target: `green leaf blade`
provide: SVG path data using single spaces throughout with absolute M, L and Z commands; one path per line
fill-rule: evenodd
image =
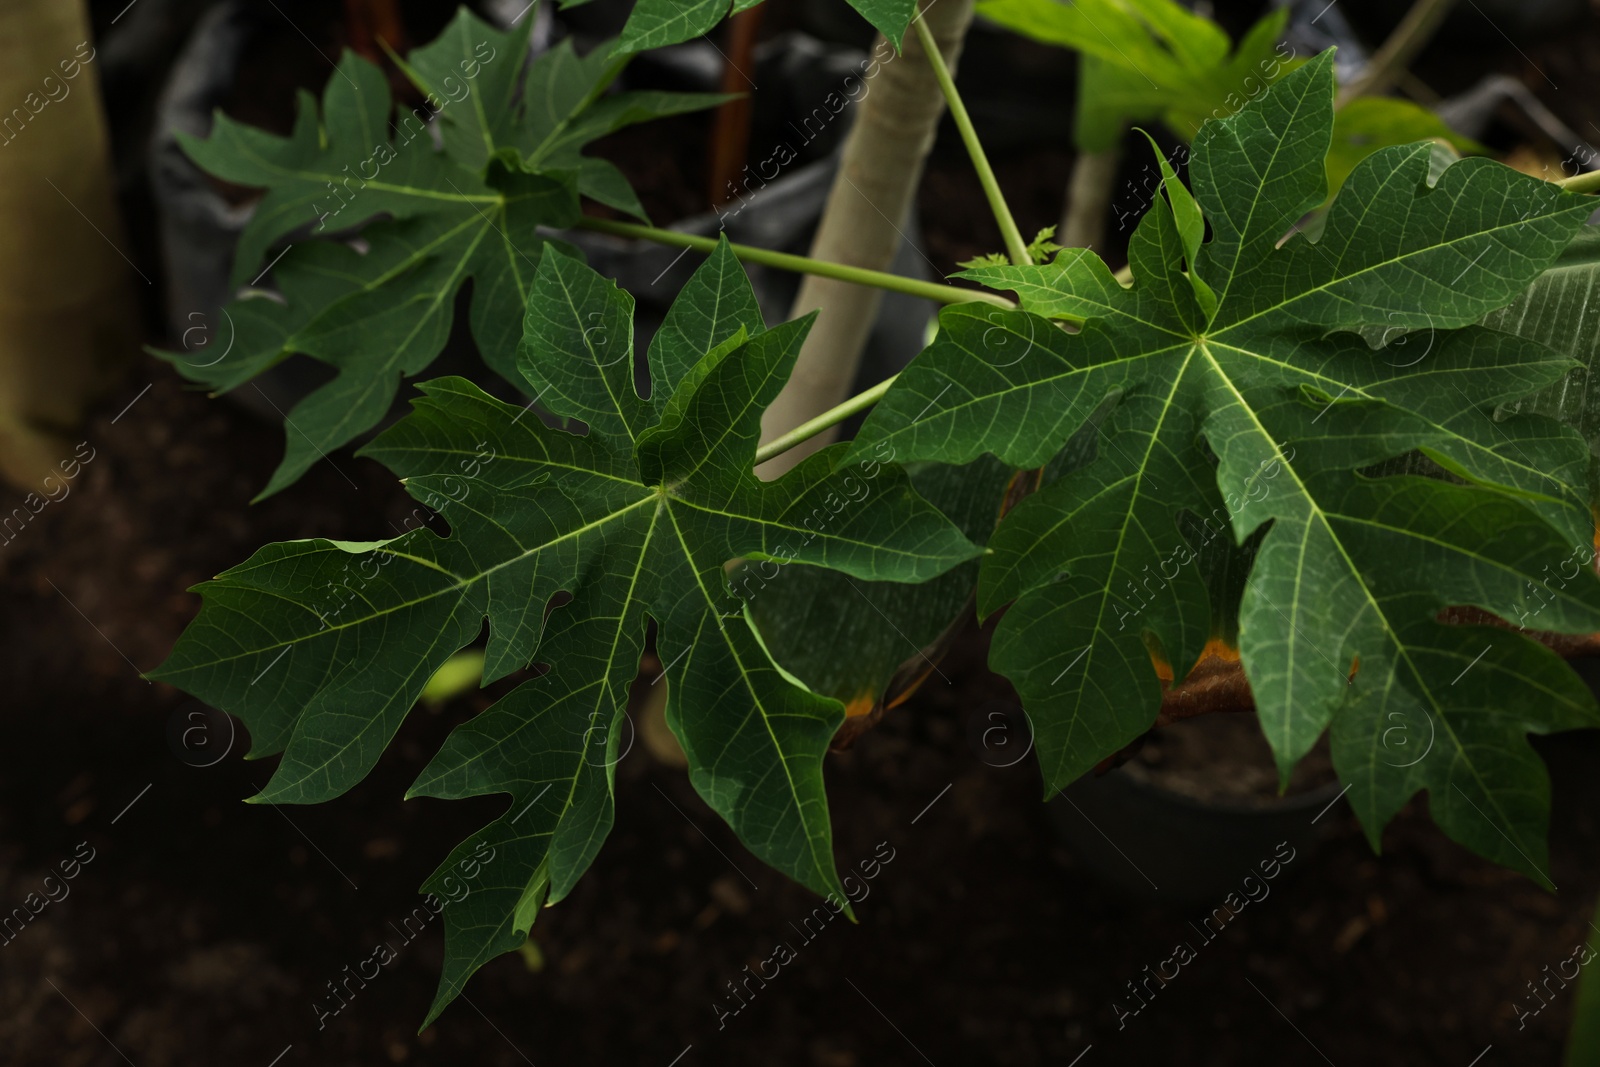
M 614 165 L 581 154 L 592 141 L 631 124 L 711 106 L 726 98 L 717 94 L 642 92 L 604 94 L 621 69 L 603 46 L 580 58 L 567 40 L 528 64 L 531 18 L 503 33 L 462 9 L 439 38 L 397 62 L 426 95 L 423 105 L 396 113 L 385 75 L 375 65 L 347 52 L 319 101 L 302 93 L 292 136 L 281 138 L 217 115 L 209 138 L 181 138 L 184 149 L 201 167 L 229 182 L 264 189 L 239 242 L 231 282 L 247 288 L 222 310 L 233 347 L 219 359 L 213 351 L 165 355 L 187 376 L 219 391 L 236 388 L 297 352 L 330 364 L 338 371 L 335 381 L 286 416 L 286 456 L 263 495 L 288 487 L 313 463 L 368 433 L 387 414 L 404 378 L 421 372 L 443 349 L 461 286 L 472 284 L 471 328 L 484 362 L 517 388 L 524 384 L 517 367 L 520 322 L 550 229 L 577 222 L 581 194 L 642 216 L 636 195 Z M 270 274 L 285 298 L 271 305 L 253 288 Z
M 676 299 L 650 344 L 648 359 L 653 386 L 652 403 L 659 413 L 669 398 L 678 392 L 680 383 L 703 358 L 742 328 L 752 337 L 766 328 L 753 289 L 724 234 L 720 236 L 716 250 L 697 269 Z
M 490 682 L 537 663 L 547 669 L 454 731 L 410 792 L 440 798 L 506 795 L 506 812 L 455 851 L 427 884 L 446 906 L 446 967 L 429 1019 L 446 1007 L 481 963 L 520 944 L 540 907 L 563 897 L 592 861 L 613 820 L 613 767 L 627 753 L 627 700 L 652 619 L 669 689 L 668 718 L 690 755 L 690 781 L 757 856 L 817 891 L 845 899 L 836 869 L 821 764 L 844 710 L 840 702 L 811 692 L 773 661 L 725 578 L 735 560 L 780 558 L 869 580 L 919 582 L 973 558 L 975 546 L 913 491 L 900 469 L 879 460 L 845 463 L 846 445 L 818 452 L 773 484 L 753 474 L 762 409 L 784 384 L 810 319 L 746 337 L 754 307 L 735 298 L 706 316 L 706 295 L 748 293 L 719 259 L 674 312 L 662 352 L 682 373 L 662 409 L 683 417 L 663 421 L 633 389 L 631 301 L 608 281 L 559 251 L 546 250 L 533 281 L 521 366 L 555 414 L 585 421 L 588 433 L 567 432 L 458 378 L 426 383 L 412 413 L 365 450 L 404 478 L 408 491 L 450 525 L 448 538 L 422 528 L 378 544 L 315 542 L 271 548 L 207 586 L 202 611 L 159 674 L 247 719 L 262 751 L 285 753 L 264 801 L 311 801 L 337 795 L 367 773 L 438 666 L 490 624 L 482 676 Z M 335 621 L 317 606 L 351 572 Z M 589 330 L 598 326 L 628 358 L 614 360 Z M 469 858 L 478 874 L 458 878 Z
M 901 460 L 957 462 L 987 451 L 1018 465 L 1038 466 L 1102 410 L 1095 457 L 1017 508 L 997 531 L 979 581 L 984 612 L 1012 604 L 996 635 L 992 662 L 1016 683 L 1032 720 L 1048 785 L 1057 787 L 1132 740 L 1154 720 L 1161 695 L 1152 658 L 1183 678 L 1205 638 L 1234 632 L 1259 716 L 1283 774 L 1331 727 L 1337 767 L 1372 838 L 1415 791 L 1427 789 L 1446 833 L 1484 855 L 1540 877 L 1548 786 L 1522 735 L 1593 724 L 1593 702 L 1549 653 L 1512 631 L 1441 625 L 1439 613 L 1467 606 L 1531 628 L 1591 632 L 1600 583 L 1582 569 L 1592 558 L 1587 457 L 1575 433 L 1506 407 L 1563 379 L 1572 363 L 1540 344 L 1471 325 L 1527 288 L 1581 228 L 1589 203 L 1487 160 L 1463 160 L 1436 171 L 1430 144 L 1381 149 L 1356 166 L 1333 203 L 1318 241 L 1290 232 L 1324 197 L 1334 86 L 1327 54 L 1288 74 L 1235 115 L 1200 130 L 1191 164 L 1193 199 L 1163 167 L 1167 197 L 1141 220 L 1129 249 L 1133 284 L 1121 287 L 1085 252 L 1029 267 L 978 266 L 965 277 L 1017 292 L 1024 310 L 985 325 L 1008 328 L 984 338 L 982 312 L 946 310 L 939 339 L 901 375 L 864 427 L 856 448 L 891 445 Z M 1415 765 L 1377 760 L 1393 715 L 1438 733 L 1439 745 Z M 1236 545 L 1250 571 L 1217 602 L 1199 558 Z M 1422 452 L 1449 477 L 1376 477 Z M 1456 682 L 1478 653 L 1495 666 L 1471 693 Z M 1033 311 L 1078 327 L 1038 331 Z
M 559 415 L 580 420 L 602 435 L 635 438 L 646 427 L 647 407 L 635 389 L 633 364 L 632 297 L 580 261 L 555 251 L 544 256 L 528 301 L 519 366 L 544 403 Z

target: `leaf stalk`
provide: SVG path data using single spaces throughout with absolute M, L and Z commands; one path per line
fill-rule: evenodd
M 1578 174 L 1564 179 L 1559 180 L 1554 183 L 1566 191 L 1585 194 L 1600 192 L 1600 170 Z
M 755 458 L 755 465 L 759 466 L 788 450 L 848 419 L 855 414 L 877 403 L 887 392 L 899 375 L 895 375 L 862 392 L 780 436 L 758 449 Z
M 1031 257 L 980 142 L 967 110 L 957 91 L 952 75 L 935 38 L 920 14 L 913 22 L 920 42 L 928 58 L 975 169 L 1001 233 L 1009 256 L 1016 265 L 1032 265 Z
M 740 260 L 781 269 L 833 278 L 947 304 L 979 301 L 1014 309 L 1015 302 L 998 294 L 937 282 L 932 282 L 739 244 L 731 243 L 730 248 Z M 717 239 L 667 229 L 585 216 L 577 224 L 578 228 L 710 253 L 717 247 Z
M 1380 94 L 1389 89 L 1407 69 L 1412 61 L 1429 42 L 1455 4 L 1457 0 L 1416 0 L 1388 38 L 1371 58 L 1362 73 L 1338 93 L 1335 107 L 1341 107 L 1360 96 Z

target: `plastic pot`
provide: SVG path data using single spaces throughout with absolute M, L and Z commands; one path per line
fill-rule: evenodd
M 1140 780 L 1119 768 L 1100 776 L 1087 774 L 1050 801 L 1048 806 L 1060 834 L 1083 865 L 1108 886 L 1141 900 L 1185 908 L 1200 904 L 1219 904 L 1230 892 L 1238 892 L 1244 877 L 1259 874 L 1259 863 L 1272 859 L 1282 842 L 1294 850 L 1294 860 L 1285 867 L 1288 874 L 1302 870 L 1319 841 L 1319 819 L 1342 793 L 1337 781 L 1263 804 L 1198 800 Z

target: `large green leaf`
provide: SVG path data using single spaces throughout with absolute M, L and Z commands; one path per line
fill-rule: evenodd
M 1291 46 L 1279 42 L 1289 13 L 1282 7 L 1257 21 L 1235 47 L 1221 26 L 1168 0 L 980 0 L 977 13 L 1034 40 L 1069 48 L 1080 54 L 1074 137 L 1080 151 L 1104 151 L 1118 145 L 1129 123 L 1160 120 L 1178 137 L 1190 141 L 1206 121 L 1234 114 L 1301 63 Z M 1482 147 L 1450 130 L 1429 110 L 1409 101 L 1391 98 L 1361 98 L 1338 110 L 1327 160 L 1328 193 L 1336 192 L 1356 163 L 1380 148 L 1432 138 L 1461 152 L 1482 152 Z
M 650 618 L 670 689 L 668 721 L 685 747 L 695 787 L 756 855 L 818 892 L 843 894 L 835 871 L 820 761 L 844 713 L 839 702 L 806 690 L 772 661 L 724 574 L 732 560 L 754 558 L 833 568 L 860 580 L 920 582 L 974 556 L 974 546 L 914 491 L 898 467 L 847 462 L 843 445 L 818 452 L 777 482 L 763 483 L 752 473 L 761 413 L 791 371 L 810 318 L 764 330 L 750 287 L 725 240 L 677 301 L 650 351 L 656 391 L 648 402 L 633 389 L 631 299 L 578 261 L 548 249 L 533 283 L 520 361 L 524 375 L 553 414 L 588 424 L 585 436 L 554 428 L 456 377 L 427 382 L 413 412 L 367 448 L 451 525 L 449 538 L 422 529 L 371 545 L 314 540 L 274 545 L 203 586 L 204 608 L 156 675 L 241 718 L 252 731 L 252 756 L 283 754 L 259 801 L 309 803 L 339 795 L 370 771 L 433 672 L 490 621 L 483 676 L 492 682 L 538 659 L 550 669 L 455 731 L 409 792 L 414 796 L 511 795 L 506 813 L 457 849 L 426 886 L 448 900 L 452 873 L 487 848 L 495 857 L 465 899 L 446 910 L 448 957 L 433 1017 L 486 959 L 519 946 L 539 906 L 562 898 L 592 859 L 612 821 L 611 766 Z M 548 611 L 558 592 L 571 601 Z
M 338 375 L 287 413 L 285 458 L 262 495 L 290 485 L 318 459 L 373 428 L 389 410 L 403 377 L 418 374 L 436 358 L 450 333 L 458 289 L 472 280 L 472 332 L 486 363 L 515 385 L 516 324 L 546 242 L 538 229 L 577 221 L 580 192 L 634 214 L 643 214 L 626 182 L 607 162 L 580 157 L 582 146 L 629 123 L 710 105 L 725 98 L 701 94 L 623 93 L 596 99 L 610 72 L 604 47 L 579 58 L 567 41 L 526 65 L 530 19 L 512 32 L 497 31 L 463 9 L 438 40 L 411 53 L 405 69 L 427 94 L 426 105 L 395 112 L 386 78 L 377 67 L 347 51 L 325 92 L 321 109 L 303 92 L 293 134 L 285 139 L 217 115 L 209 139 L 180 138 L 198 165 L 230 183 L 266 189 L 240 239 L 231 282 L 247 287 L 270 267 L 281 298 L 248 287 L 225 309 L 237 340 L 224 359 L 202 363 L 185 354 L 166 354 L 183 374 L 219 392 L 238 387 L 293 353 L 303 353 L 335 367 Z M 306 229 L 320 237 L 357 227 L 365 247 L 320 240 L 298 240 L 267 263 L 272 247 Z M 430 120 L 436 115 L 443 148 L 435 150 Z
M 1180 85 L 1203 85 L 1228 57 L 1232 47 L 1227 35 L 1216 23 L 1169 0 L 1076 0 L 1072 4 L 1053 0 L 982 0 L 978 7 L 979 15 L 1038 41 L 1066 47 L 1145 72 L 1149 82 L 1172 94 Z M 1284 17 L 1273 16 L 1280 28 Z
M 1081 54 L 1075 139 L 1080 150 L 1099 151 L 1115 145 L 1129 121 L 1163 120 L 1178 135 L 1188 140 L 1212 114 L 1236 110 L 1292 67 L 1293 52 L 1278 46 L 1288 11 L 1276 11 L 1257 22 L 1236 47 L 1219 25 L 1168 0 L 979 0 L 977 14 L 1034 40 L 1071 49 Z
M 1329 54 L 1290 74 L 1239 114 L 1201 129 L 1191 163 L 1193 196 L 1167 170 L 1163 200 L 1140 221 L 1129 250 L 1134 283 L 1125 289 L 1093 253 L 1068 250 L 1047 265 L 974 268 L 963 277 L 1018 293 L 1024 311 L 945 309 L 939 338 L 900 378 L 863 427 L 857 450 L 892 447 L 901 459 L 963 463 L 987 451 L 1021 467 L 1041 464 L 1109 397 L 1119 401 L 1100 429 L 1097 459 L 1024 502 L 995 535 L 979 581 L 983 612 L 1016 601 L 996 632 L 993 663 L 1016 682 L 1034 721 L 1047 784 L 1059 788 L 1151 725 L 1160 695 L 1152 655 L 1185 674 L 1214 626 L 1198 556 L 1215 537 L 1263 536 L 1238 608 L 1240 651 L 1265 730 L 1285 775 L 1332 722 L 1336 764 L 1373 839 L 1404 799 L 1427 788 L 1439 825 L 1478 852 L 1539 875 L 1548 785 L 1523 734 L 1600 723 L 1591 698 L 1557 660 L 1513 633 L 1435 624 L 1440 609 L 1463 603 L 1554 631 L 1600 627 L 1600 581 L 1554 571 L 1591 532 L 1579 437 L 1546 419 L 1495 419 L 1496 408 L 1558 380 L 1572 364 L 1543 345 L 1471 324 L 1514 298 L 1559 254 L 1592 208 L 1588 201 L 1484 159 L 1457 161 L 1430 183 L 1430 145 L 1384 148 L 1357 166 L 1330 208 L 1320 241 L 1290 231 L 1324 196 L 1334 88 Z M 1418 448 L 1466 484 L 1358 473 Z M 1420 762 L 1383 758 L 1399 722 L 1436 740 Z M 1361 334 L 1390 342 L 1374 351 Z

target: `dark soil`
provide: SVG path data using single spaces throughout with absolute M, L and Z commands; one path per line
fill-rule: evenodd
M 618 766 L 618 824 L 590 875 L 534 928 L 541 969 L 514 955 L 492 962 L 437 1024 L 416 1036 L 438 972 L 439 931 L 424 934 L 320 1032 L 312 1002 L 419 904 L 416 888 L 448 848 L 498 811 L 496 803 L 401 802 L 400 794 L 449 729 L 486 699 L 414 715 L 373 777 L 338 802 L 302 810 L 241 805 L 271 770 L 239 759 L 244 738 L 214 767 L 186 765 L 172 737 L 197 723 L 184 696 L 136 676 L 160 661 L 198 601 L 181 590 L 272 540 L 308 535 L 375 538 L 407 511 L 395 483 L 375 465 L 340 454 L 287 494 L 247 506 L 277 458 L 279 433 L 229 406 L 186 391 L 152 365 L 85 432 L 97 452 L 69 497 L 43 511 L 0 556 L 5 602 L 0 661 L 9 696 L 2 746 L 11 756 L 0 799 L 0 903 L 15 908 L 85 841 L 95 856 L 0 955 L 0 1044 L 6 1064 L 66 1066 L 134 1064 L 268 1064 L 291 1044 L 281 1063 L 672 1063 L 748 1064 L 1069 1063 L 1092 1043 L 1091 1063 L 1208 1065 L 1313 1063 L 1312 1043 L 1333 1062 L 1463 1065 L 1494 1044 L 1484 1063 L 1555 1064 L 1569 1014 L 1569 990 L 1519 1032 L 1512 1004 L 1582 937 L 1600 881 L 1596 737 L 1573 734 L 1543 746 L 1554 771 L 1553 896 L 1450 845 L 1416 807 L 1399 817 L 1374 857 L 1342 803 L 1324 818 L 1325 847 L 1237 921 L 1121 1032 L 1110 1004 L 1189 931 L 1187 914 L 1131 904 L 1097 884 L 1054 839 L 1031 760 L 1000 770 L 970 745 L 970 719 L 1004 687 L 986 673 L 981 634 L 961 642 L 943 671 L 954 684 L 930 686 L 828 766 L 839 858 L 846 868 L 886 854 L 855 926 L 837 920 L 808 943 L 797 930 L 819 902 L 752 859 L 695 796 L 681 773 L 652 762 L 641 745 Z M 782 940 L 799 956 L 739 1011 L 728 988 Z M 112 418 L 152 378 L 155 384 L 119 419 Z M 228 728 L 211 720 L 219 748 Z
M 385 470 L 342 451 L 279 497 L 249 506 L 281 454 L 281 432 L 232 406 L 188 391 L 161 365 L 148 360 L 83 433 L 96 455 L 72 486 L 0 550 L 0 675 L 7 687 L 0 727 L 0 918 L 47 891 L 59 897 L 0 947 L 0 1063 L 25 1067 L 350 1064 L 761 1064 L 828 1067 L 965 1064 L 1204 1067 L 1264 1064 L 1557 1065 L 1574 992 L 1561 989 L 1536 1017 L 1529 987 L 1584 940 L 1600 883 L 1600 736 L 1571 734 L 1540 743 L 1554 780 L 1550 894 L 1444 840 L 1418 801 L 1392 823 L 1376 856 L 1342 802 L 1317 822 L 1324 841 L 1120 1028 L 1112 1004 L 1193 933 L 1188 912 L 1135 903 L 1098 883 L 1054 836 L 1032 759 L 1001 769 L 982 747 L 984 711 L 1009 690 L 986 671 L 983 634 L 967 634 L 941 669 L 953 684 L 930 684 L 827 766 L 840 867 L 880 860 L 856 924 L 806 922 L 820 902 L 751 858 L 675 771 L 637 746 L 617 768 L 617 825 L 593 868 L 567 900 L 539 916 L 532 951 L 491 962 L 436 1024 L 417 1035 L 440 969 L 441 931 L 428 930 L 320 1030 L 313 1004 L 420 903 L 416 888 L 449 848 L 499 812 L 501 802 L 401 802 L 401 794 L 451 727 L 485 706 L 483 694 L 411 718 L 372 777 L 337 802 L 305 809 L 242 805 L 272 770 L 241 759 L 247 740 L 170 688 L 142 681 L 199 606 L 187 589 L 270 541 L 315 535 L 364 540 L 389 535 L 411 507 Z M 921 205 L 931 253 L 940 266 L 1000 246 L 965 165 L 940 152 Z M 1026 227 L 1053 221 L 1070 156 L 1051 145 L 996 160 Z M 765 989 L 745 976 L 782 941 L 798 954 Z M 1597 36 L 1557 42 L 1577 86 Z M 1524 69 L 1505 45 L 1472 69 Z M 700 165 L 693 155 L 672 165 L 698 198 Z M 1571 92 L 1547 101 L 1578 123 L 1586 106 Z M 75 855 L 92 857 L 70 881 L 44 880 Z M 664 178 L 651 199 L 691 201 Z M 1526 50 L 1562 81 L 1556 62 L 1531 43 Z M 1 513 L 24 495 L 0 489 Z

